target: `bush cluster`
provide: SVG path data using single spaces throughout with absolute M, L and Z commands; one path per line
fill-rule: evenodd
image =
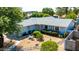
M 33 34 L 33 36 L 39 40 L 40 41 L 44 40 L 43 39 L 43 34 L 39 31 L 34 31 Z
M 42 32 L 46 34 L 52 35 L 56 37 L 58 37 L 60 35 L 56 32 L 55 32 L 43 30 Z
M 43 42 L 41 46 L 41 49 L 39 50 L 44 51 L 57 51 L 58 50 L 58 46 L 56 42 L 50 40 L 50 41 Z
M 69 33 L 67 32 L 64 33 L 64 38 L 66 38 L 67 37 Z

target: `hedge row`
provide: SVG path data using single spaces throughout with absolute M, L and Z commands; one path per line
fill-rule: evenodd
M 54 35 L 52 36 L 58 37 L 60 35 L 56 32 L 48 31 L 44 30 L 40 31 L 45 34 Z
M 57 32 L 55 32 L 49 31 L 45 30 L 40 31 L 45 34 L 51 35 L 57 37 L 63 37 L 63 38 L 67 37 L 69 33 L 65 32 L 64 34 L 60 34 Z

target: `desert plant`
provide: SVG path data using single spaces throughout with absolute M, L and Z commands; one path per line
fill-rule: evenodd
M 43 34 L 39 31 L 34 31 L 33 34 L 34 37 L 38 39 L 38 41 L 42 41 L 43 39 Z
M 39 50 L 44 51 L 57 51 L 58 50 L 58 46 L 56 42 L 49 40 L 50 41 L 43 42 L 41 46 L 41 49 Z

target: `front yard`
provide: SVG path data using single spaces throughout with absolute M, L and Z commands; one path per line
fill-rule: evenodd
M 28 51 L 40 51 L 40 45 L 43 43 L 39 41 L 38 42 L 36 38 L 32 38 L 35 39 L 33 41 L 28 38 L 26 38 L 19 41 L 21 42 L 17 45 L 17 47 L 21 47 L 21 50 Z M 57 43 L 59 47 L 58 46 L 58 51 L 64 51 L 64 38 L 59 38 L 47 35 L 43 34 L 43 37 L 44 41 L 42 42 L 50 40 L 51 38 L 51 40 L 56 42 Z M 37 45 L 37 46 L 36 47 L 36 45 Z

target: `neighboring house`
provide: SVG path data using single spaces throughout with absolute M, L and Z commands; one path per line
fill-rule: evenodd
M 64 15 L 61 16 L 61 19 L 65 19 L 66 17 L 65 13 Z
M 34 18 L 30 18 L 25 20 L 22 20 L 24 21 L 18 24 L 23 25 L 23 27 L 20 33 L 19 32 L 19 36 L 22 36 L 24 34 L 28 34 L 32 32 L 34 30 L 46 30 L 58 32 L 60 34 L 64 34 L 66 32 L 71 32 L 74 28 L 74 21 L 73 23 L 72 19 L 62 19 L 51 17 L 41 17 L 37 18 L 38 17 Z
M 79 26 L 79 17 L 77 17 L 76 20 L 75 22 L 74 20 L 75 24 L 75 29 L 78 24 Z
M 76 24 L 79 25 L 79 18 L 76 19 Z
M 59 16 L 55 14 L 52 16 L 55 18 L 59 18 Z
M 33 12 L 38 12 L 36 11 L 28 11 L 26 12 L 28 17 L 30 17 L 31 16 Z

